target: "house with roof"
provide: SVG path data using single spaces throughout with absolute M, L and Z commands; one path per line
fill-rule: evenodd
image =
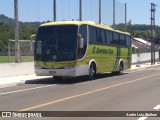
M 146 62 L 151 60 L 151 42 L 147 40 L 144 40 L 140 38 L 132 38 L 132 54 L 133 52 L 132 57 L 132 64 L 141 62 L 145 62 L 146 60 Z M 155 59 L 158 59 L 160 55 L 159 54 L 158 50 L 158 46 L 156 46 Z
M 146 40 L 144 40 L 140 38 L 132 38 L 132 47 L 133 49 L 132 50 L 133 54 L 139 52 L 143 53 L 148 52 L 150 52 L 151 46 L 151 42 Z

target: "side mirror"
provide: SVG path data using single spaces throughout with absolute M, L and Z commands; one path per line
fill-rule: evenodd
M 84 48 L 84 39 L 82 37 L 80 40 L 80 48 Z
M 78 35 L 79 43 L 79 48 L 82 48 L 83 50 L 84 46 L 84 38 L 82 38 L 81 34 Z
M 36 36 L 38 35 L 34 34 L 30 36 L 30 40 L 36 40 Z

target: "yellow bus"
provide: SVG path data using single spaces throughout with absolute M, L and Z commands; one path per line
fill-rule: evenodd
M 99 74 L 109 72 L 113 73 L 122 74 L 124 70 L 131 68 L 131 57 L 132 53 L 131 44 L 131 37 L 129 33 L 115 30 L 109 26 L 103 24 L 99 24 L 91 21 L 62 21 L 60 22 L 53 22 L 47 23 L 40 25 L 36 38 L 35 45 L 34 59 L 35 61 L 35 71 L 36 75 L 41 76 L 52 76 L 56 79 L 60 79 L 65 77 L 88 76 L 89 79 L 94 79 L 96 74 Z

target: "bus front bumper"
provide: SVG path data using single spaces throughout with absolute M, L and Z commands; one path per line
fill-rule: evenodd
M 80 67 L 76 67 L 64 69 L 47 69 L 35 68 L 35 72 L 37 76 L 55 76 L 70 77 L 74 77 L 79 76 L 88 75 L 88 70 L 89 70 L 88 66 L 82 66 Z

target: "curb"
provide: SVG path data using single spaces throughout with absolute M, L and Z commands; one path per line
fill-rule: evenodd
M 0 88 L 3 88 L 15 86 L 25 84 L 25 81 L 23 80 L 19 81 L 14 82 L 16 81 L 12 82 L 11 82 L 0 84 Z
M 0 88 L 8 87 L 13 86 L 25 84 L 28 82 L 31 82 L 29 83 L 33 82 L 38 81 L 42 79 L 43 79 L 47 78 L 45 79 L 50 78 L 52 77 L 44 76 L 39 76 L 33 75 L 29 75 L 27 76 L 20 76 L 8 77 L 4 78 L 6 77 L 2 78 L 0 78 Z
M 37 76 L 34 74 L 35 75 L 20 76 L 16 76 L 8 77 L 0 78 L 0 88 L 2 88 L 14 86 L 25 84 L 29 82 L 30 83 L 35 82 L 36 80 L 36 82 L 46 78 L 47 79 L 52 77 L 50 76 Z M 145 64 L 147 65 L 145 66 L 141 66 L 144 64 L 140 65 L 140 67 L 133 67 L 127 70 L 127 71 L 130 70 L 128 71 L 136 70 L 149 67 L 160 66 L 160 64 L 153 65 L 153 66 Z

